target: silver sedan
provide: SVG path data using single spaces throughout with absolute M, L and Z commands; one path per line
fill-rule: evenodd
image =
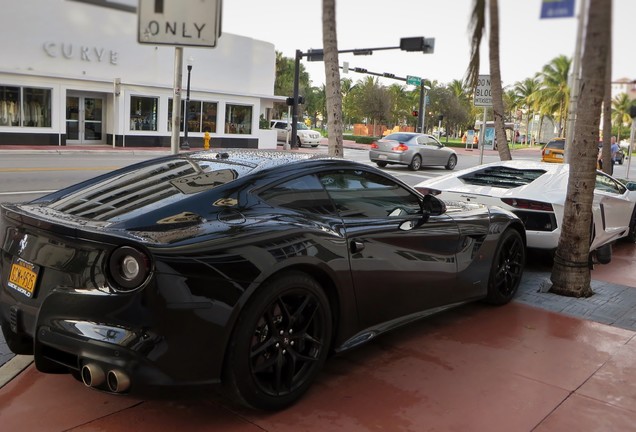
M 392 133 L 372 144 L 369 153 L 370 160 L 374 162 L 380 167 L 384 167 L 389 164 L 396 164 L 407 165 L 411 170 L 415 171 L 419 170 L 422 166 L 443 166 L 449 170 L 454 169 L 457 164 L 457 155 L 455 151 L 446 147 L 433 136 L 426 134 L 403 132 Z

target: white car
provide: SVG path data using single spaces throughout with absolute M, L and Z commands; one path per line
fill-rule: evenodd
M 297 122 L 297 143 L 298 147 L 307 146 L 316 147 L 320 144 L 321 136 L 319 132 L 310 129 L 302 122 Z M 277 129 L 277 140 L 279 141 L 286 142 L 288 133 L 291 140 L 291 123 L 286 120 L 270 120 L 270 129 Z
M 555 164 L 523 160 L 513 160 L 485 164 L 421 182 L 415 186 L 421 193 L 434 195 L 445 201 L 464 201 L 494 205 L 514 212 L 525 224 L 528 248 L 555 250 L 560 236 L 567 188 L 569 164 Z M 611 258 L 611 243 L 625 236 L 631 242 L 636 242 L 636 192 L 629 190 L 627 186 L 618 180 L 597 170 L 593 204 L 593 235 L 590 251 L 596 251 L 598 262 L 607 263 Z M 630 189 L 635 189 L 635 184 L 630 183 Z

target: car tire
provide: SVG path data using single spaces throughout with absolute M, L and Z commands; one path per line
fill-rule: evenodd
M 445 169 L 449 170 L 453 170 L 456 167 L 457 163 L 457 156 L 453 154 L 453 155 L 450 156 L 447 163 L 445 167 Z
M 302 148 L 302 143 L 300 137 L 297 136 L 297 146 L 298 148 Z
M 628 241 L 632 243 L 636 243 L 636 206 L 634 209 L 630 220 L 629 229 L 628 235 L 625 237 Z
M 387 162 L 383 161 L 376 161 L 376 165 L 381 168 L 383 168 L 387 166 Z
M 317 281 L 307 274 L 300 272 L 289 272 L 277 276 L 258 289 L 240 314 L 228 347 L 224 380 L 229 395 L 243 405 L 266 410 L 279 410 L 296 402 L 309 387 L 322 368 L 327 357 L 332 335 L 332 318 L 329 302 L 325 293 Z
M 314 148 L 318 147 L 318 144 L 314 144 L 316 145 L 311 145 L 312 148 Z
M 502 305 L 510 302 L 516 293 L 521 280 L 525 261 L 525 246 L 521 235 L 515 228 L 508 228 L 501 236 L 498 243 L 493 260 L 488 283 L 486 302 L 496 305 Z
M 422 159 L 420 155 L 415 155 L 412 160 L 408 167 L 409 169 L 413 171 L 417 171 L 421 168 L 422 164 Z

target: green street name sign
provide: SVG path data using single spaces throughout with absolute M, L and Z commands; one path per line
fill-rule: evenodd
M 407 76 L 407 81 L 406 81 L 408 85 L 420 86 L 421 84 L 421 78 L 416 76 Z

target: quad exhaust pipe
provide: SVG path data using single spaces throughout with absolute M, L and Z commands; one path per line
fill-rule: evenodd
M 115 369 L 109 371 L 107 375 L 107 385 L 109 390 L 114 393 L 121 393 L 127 391 L 130 386 L 130 379 L 127 374 L 119 370 Z
M 94 363 L 88 363 L 83 366 L 81 370 L 81 377 L 84 384 L 88 387 L 96 387 L 100 386 L 104 383 L 106 379 L 106 375 L 104 371 L 101 367 Z
M 130 386 L 130 377 L 124 372 L 117 369 L 110 370 L 106 372 L 98 365 L 94 363 L 86 363 L 81 369 L 81 377 L 84 384 L 88 387 L 94 388 L 103 386 L 105 382 L 108 391 L 115 393 L 122 393 L 127 391 Z

